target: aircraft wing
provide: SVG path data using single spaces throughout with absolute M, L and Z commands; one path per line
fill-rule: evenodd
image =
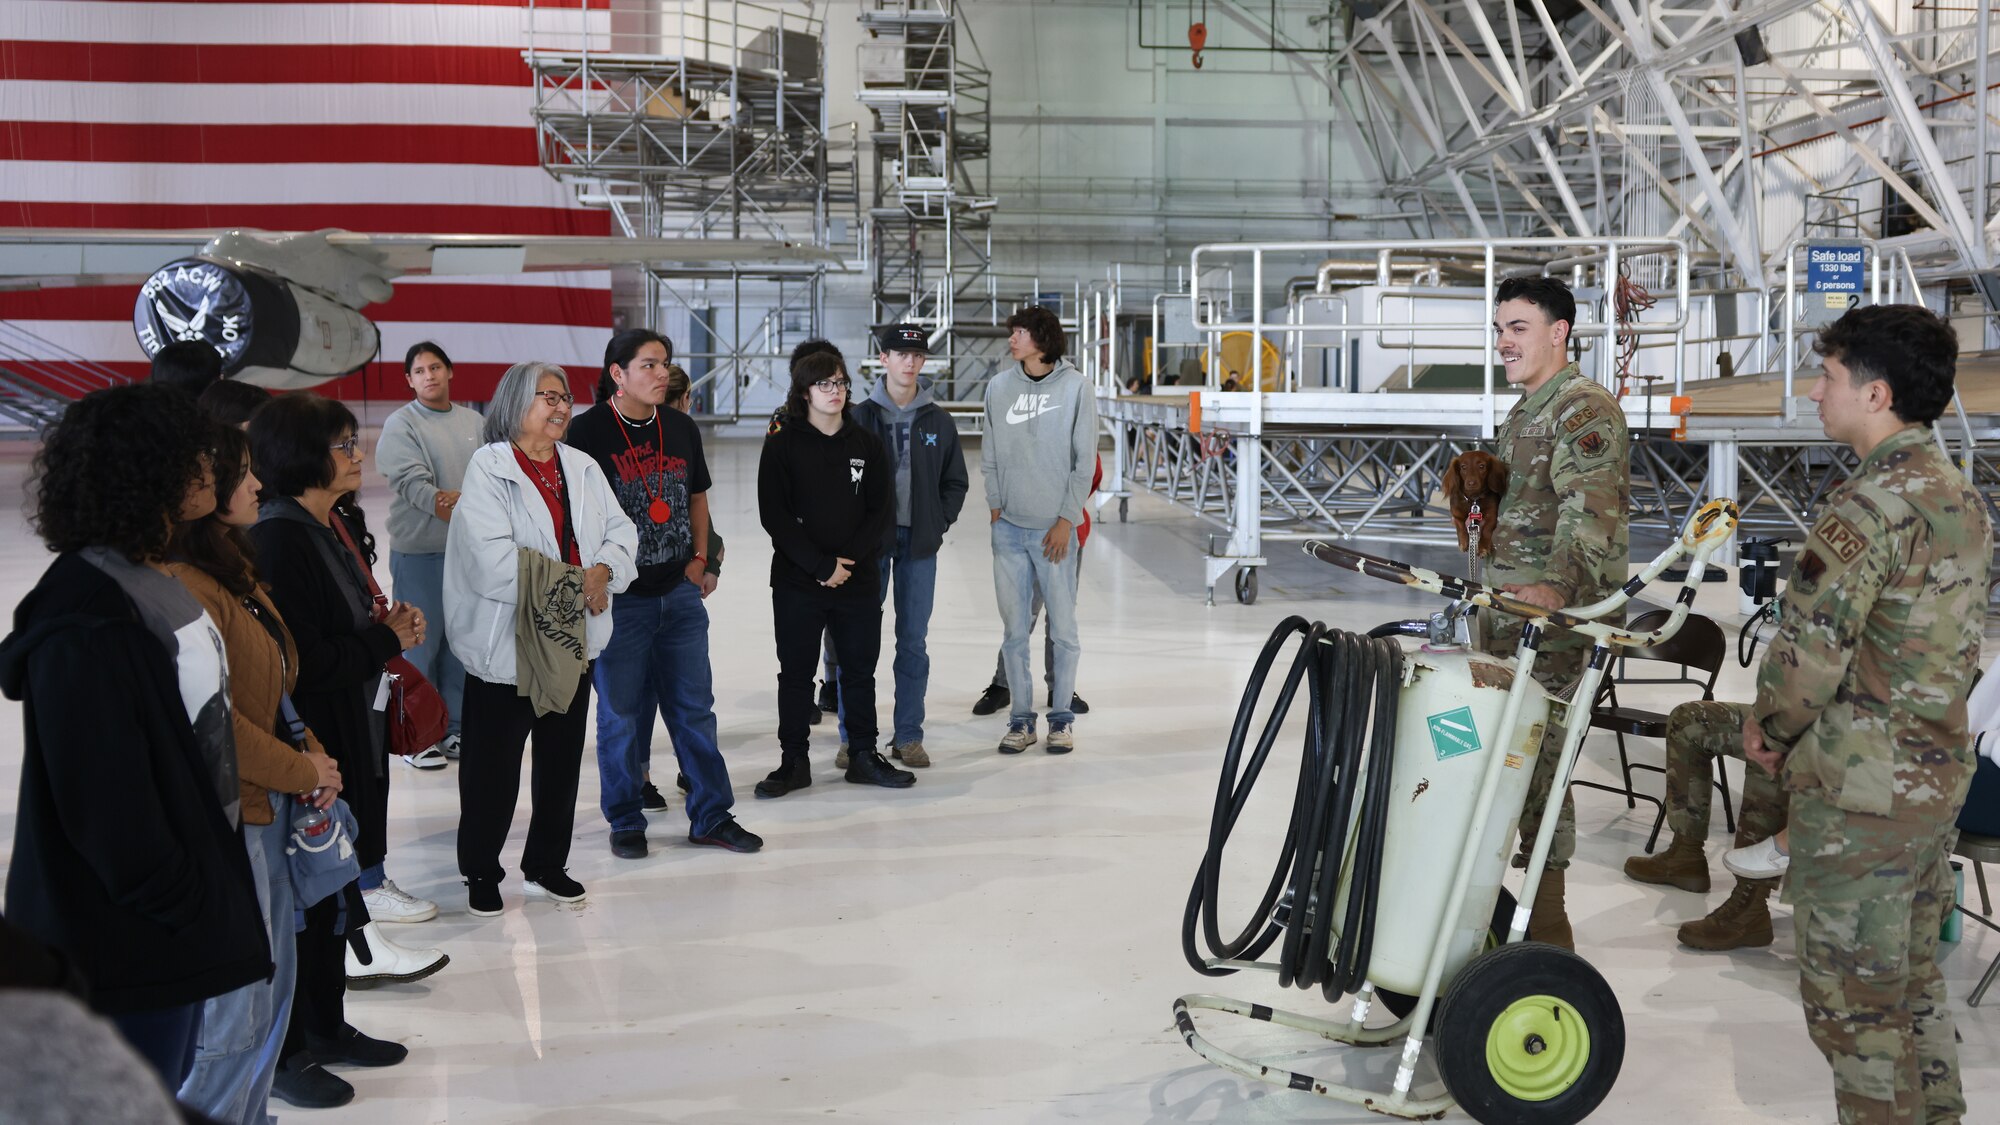
M 390 280 L 407 275 L 488 276 L 640 264 L 662 271 L 700 273 L 737 266 L 814 268 L 821 265 L 839 267 L 839 253 L 808 245 L 768 240 L 360 233 L 334 229 L 311 232 L 271 232 L 258 230 L 130 231 L 0 227 L 0 289 L 141 283 L 168 260 L 196 256 L 267 270 L 328 294 L 355 308 L 388 299 Z

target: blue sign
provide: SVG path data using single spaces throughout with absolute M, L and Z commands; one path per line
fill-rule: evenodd
M 1849 244 L 1809 244 L 1806 249 L 1806 264 L 1804 320 L 1817 324 L 1829 323 L 1851 309 L 1861 305 L 1866 268 L 1867 251 L 1865 247 Z

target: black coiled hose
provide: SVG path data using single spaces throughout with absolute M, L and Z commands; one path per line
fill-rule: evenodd
M 1190 966 L 1206 975 L 1227 975 L 1235 969 L 1208 967 L 1196 937 L 1198 928 L 1212 959 L 1255 960 L 1281 938 L 1279 982 L 1304 988 L 1318 984 L 1329 1000 L 1352 991 L 1365 979 L 1374 929 L 1390 793 L 1402 651 L 1396 640 L 1332 631 L 1293 615 L 1277 625 L 1255 662 L 1234 722 L 1221 771 L 1206 850 L 1184 914 L 1183 949 Z M 1290 820 L 1273 874 L 1249 923 L 1233 940 L 1224 942 L 1215 912 L 1222 854 L 1263 768 L 1302 682 L 1308 686 L 1309 718 Z M 1295 635 L 1302 638 L 1260 735 L 1246 762 L 1244 753 L 1257 708 L 1277 658 Z M 1337 930 L 1331 923 L 1345 867 L 1350 862 L 1349 896 Z M 1275 914 L 1281 896 L 1290 904 L 1282 919 Z M 1349 824 L 1354 826 L 1353 848 L 1349 848 Z

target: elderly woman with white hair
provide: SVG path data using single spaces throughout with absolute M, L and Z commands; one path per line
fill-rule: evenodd
M 444 597 L 450 644 L 466 669 L 459 782 L 462 810 L 456 849 L 472 915 L 493 916 L 502 910 L 500 852 L 513 819 L 524 747 L 532 736 L 531 818 L 520 868 L 528 890 L 562 902 L 581 902 L 585 888 L 566 873 L 591 683 L 590 666 L 611 636 L 610 599 L 636 576 L 637 532 L 593 458 L 564 444 L 574 402 L 566 372 L 552 364 L 531 361 L 509 367 L 495 390 L 485 421 L 485 444 L 471 458 L 447 537 Z

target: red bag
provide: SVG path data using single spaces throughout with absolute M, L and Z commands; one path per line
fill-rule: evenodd
M 386 663 L 385 672 L 389 679 L 387 749 L 392 755 L 407 756 L 417 754 L 439 743 L 447 733 L 449 720 L 448 709 L 436 687 L 400 652 Z M 336 513 L 332 521 L 333 529 L 353 553 L 375 601 L 374 619 L 379 623 L 388 615 L 389 603 L 373 576 L 370 568 L 340 516 Z

